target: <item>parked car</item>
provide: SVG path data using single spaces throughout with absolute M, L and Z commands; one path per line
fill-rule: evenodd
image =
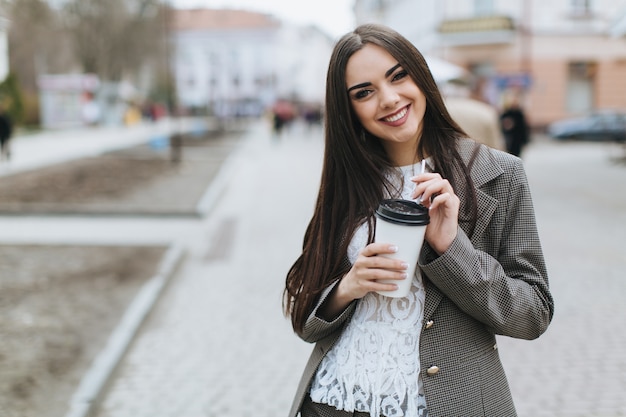
M 554 122 L 548 126 L 547 132 L 552 138 L 563 140 L 611 141 L 626 142 L 626 112 L 614 111 L 597 111 L 581 117 L 566 119 Z

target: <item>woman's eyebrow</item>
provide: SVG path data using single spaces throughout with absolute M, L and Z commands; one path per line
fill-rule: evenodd
M 347 92 L 349 92 L 355 89 L 366 87 L 372 85 L 371 82 L 365 82 L 353 86 L 349 88 L 348 88 Z M 401 67 L 400 63 L 399 63 L 394 66 L 385 72 L 385 78 L 389 77 L 397 68 Z
M 400 63 L 397 64 L 388 70 L 385 74 L 385 78 L 389 77 L 397 68 L 401 67 Z
M 347 92 L 349 92 L 355 89 L 356 89 L 369 86 L 373 84 L 370 82 L 363 82 L 365 83 L 358 84 L 353 86 L 349 88 L 348 88 Z

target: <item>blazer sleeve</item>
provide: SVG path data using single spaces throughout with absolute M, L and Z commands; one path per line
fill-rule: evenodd
M 333 333 L 341 330 L 345 324 L 351 317 L 355 310 L 357 301 L 351 302 L 345 310 L 337 317 L 330 321 L 323 319 L 318 313 L 320 308 L 334 289 L 336 285 L 340 282 L 336 281 L 323 291 L 317 304 L 313 311 L 309 316 L 302 331 L 298 332 L 298 336 L 303 340 L 310 343 L 315 343 Z
M 464 312 L 487 325 L 494 333 L 524 339 L 538 338 L 547 328 L 552 318 L 554 306 L 548 283 L 547 272 L 538 234 L 532 201 L 526 175 L 520 160 L 515 160 L 509 174 L 497 180 L 503 182 L 498 185 L 499 195 L 495 196 L 500 202 L 498 210 L 504 210 L 499 217 L 504 221 L 491 221 L 489 236 L 499 236 L 498 246 L 489 253 L 477 249 L 465 232 L 459 227 L 457 236 L 448 250 L 440 256 L 429 256 L 419 262 L 422 270 L 434 284 Z M 472 239 L 480 241 L 481 235 Z

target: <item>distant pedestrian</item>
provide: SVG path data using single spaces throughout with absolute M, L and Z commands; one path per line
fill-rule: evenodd
M 296 113 L 293 104 L 288 101 L 283 99 L 278 99 L 272 108 L 273 124 L 273 128 L 274 134 L 276 138 L 280 137 L 280 136 L 285 128 L 294 118 Z
M 2 111 L 0 114 L 0 160 L 10 160 L 11 155 L 10 144 L 13 128 L 13 124 L 11 118 L 6 111 Z
M 505 150 L 504 140 L 500 129 L 497 109 L 486 103 L 467 97 L 450 97 L 445 100 L 447 109 L 455 122 L 473 139 L 495 149 L 501 150 Z
M 505 140 L 507 151 L 511 154 L 520 157 L 523 149 L 527 145 L 530 140 L 530 129 L 524 112 L 520 105 L 519 98 L 516 94 L 507 94 L 505 97 L 503 111 L 500 115 L 500 126 Z
M 302 114 L 307 126 L 311 128 L 315 126 L 321 125 L 322 119 L 322 110 L 320 105 L 310 104 L 305 106 L 303 110 L 303 114 Z
M 494 106 L 478 100 L 471 97 L 469 86 L 465 83 L 456 80 L 447 84 L 442 88 L 445 95 L 445 101 L 446 107 L 452 118 L 471 138 L 492 148 L 504 151 L 506 148 L 500 127 L 498 110 Z
M 87 126 L 95 126 L 99 124 L 101 115 L 100 107 L 96 100 L 94 95 L 89 92 L 85 92 L 81 111 L 82 113 L 83 123 Z

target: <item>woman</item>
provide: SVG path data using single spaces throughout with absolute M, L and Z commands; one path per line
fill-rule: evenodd
M 364 24 L 340 39 L 333 50 L 327 75 L 324 167 L 316 207 L 304 238 L 303 251 L 287 274 L 284 306 L 298 335 L 306 341 L 316 343 L 296 394 L 290 416 L 364 416 L 497 417 L 515 416 L 515 410 L 496 348 L 495 334 L 534 340 L 546 330 L 554 310 L 527 182 L 520 159 L 469 140 L 449 115 L 423 56 L 405 38 L 387 27 Z M 405 279 L 406 263 L 376 255 L 395 252 L 396 248 L 389 243 L 374 243 L 374 211 L 382 199 L 391 197 L 420 198 L 431 214 L 415 275 L 409 297 L 391 299 L 375 292 L 395 289 L 395 285 L 376 282 L 381 279 Z M 427 173 L 419 171 L 425 158 Z

